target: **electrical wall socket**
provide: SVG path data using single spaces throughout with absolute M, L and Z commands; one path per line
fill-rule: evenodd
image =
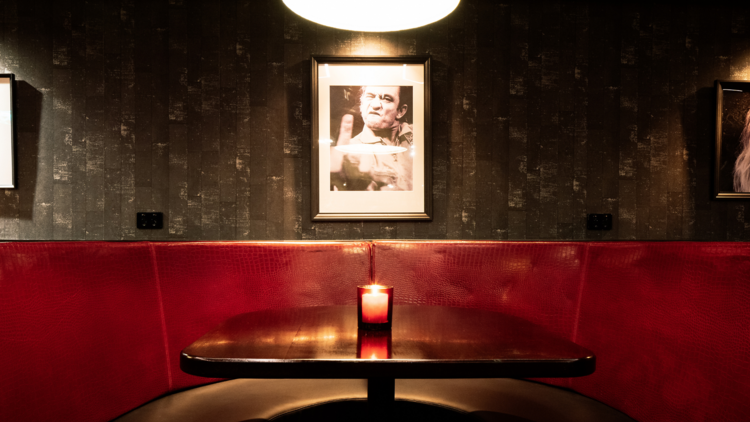
M 587 230 L 612 230 L 612 214 L 588 214 L 587 219 Z
M 137 229 L 163 229 L 163 212 L 137 212 Z

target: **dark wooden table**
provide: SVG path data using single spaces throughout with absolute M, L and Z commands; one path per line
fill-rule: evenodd
M 368 378 L 368 401 L 393 402 L 396 378 L 430 379 L 443 378 L 498 378 L 573 377 L 591 374 L 595 369 L 595 358 L 592 352 L 552 333 L 528 321 L 494 312 L 471 309 L 427 306 L 395 306 L 392 331 L 380 334 L 358 331 L 356 306 L 329 306 L 264 311 L 241 314 L 227 320 L 184 349 L 181 355 L 181 369 L 190 374 L 208 377 L 235 378 Z M 358 337 L 374 335 L 390 337 L 390 359 L 358 358 Z

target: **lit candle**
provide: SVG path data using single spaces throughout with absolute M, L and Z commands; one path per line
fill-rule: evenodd
M 357 296 L 358 328 L 365 330 L 390 330 L 392 325 L 393 297 L 393 286 L 371 285 L 357 286 Z
M 370 292 L 362 295 L 362 321 L 365 323 L 388 323 L 388 294 L 380 292 L 378 287 L 373 287 Z

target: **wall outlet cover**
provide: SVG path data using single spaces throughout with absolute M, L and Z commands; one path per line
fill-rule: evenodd
M 612 230 L 612 214 L 588 214 L 587 219 L 587 230 Z
M 163 212 L 137 212 L 137 229 L 163 229 Z

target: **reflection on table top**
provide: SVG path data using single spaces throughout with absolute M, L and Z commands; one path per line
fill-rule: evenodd
M 526 320 L 494 312 L 472 309 L 426 306 L 398 306 L 394 306 L 393 327 L 390 333 L 390 359 L 357 359 L 358 338 L 367 333 L 357 331 L 357 306 L 341 306 L 297 308 L 246 313 L 231 318 L 206 334 L 184 350 L 181 357 L 181 368 L 190 374 L 213 377 L 289 378 L 369 378 L 379 376 L 401 378 L 544 377 L 562 377 L 588 375 L 594 371 L 595 361 L 593 353 Z

